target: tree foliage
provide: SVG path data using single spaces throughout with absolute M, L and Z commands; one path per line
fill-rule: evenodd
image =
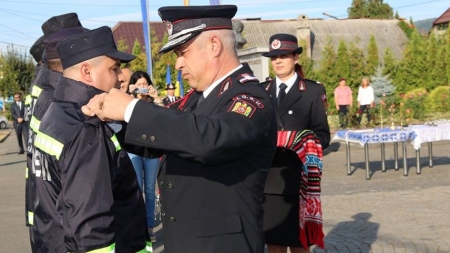
M 351 7 L 347 9 L 348 14 L 348 18 L 353 19 L 365 18 L 374 19 L 392 19 L 394 14 L 392 8 L 387 3 L 383 3 L 383 0 L 353 0 Z

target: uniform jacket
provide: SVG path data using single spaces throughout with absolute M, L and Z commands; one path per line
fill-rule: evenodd
M 158 182 L 161 192 L 162 212 L 164 231 L 165 252 L 170 253 L 220 253 L 225 252 L 229 253 L 264 252 L 264 242 L 262 230 L 262 204 L 264 182 L 275 151 L 276 139 L 276 121 L 272 104 L 265 90 L 261 87 L 248 66 L 244 65 L 220 83 L 192 113 L 192 109 L 201 94 L 193 92 L 176 103 L 179 110 L 173 110 L 139 101 L 135 107 L 127 128 L 126 141 L 135 144 L 164 149 L 167 153 L 162 159 Z
M 54 93 L 54 101 L 50 106 L 41 121 L 35 140 L 35 147 L 42 153 L 41 164 L 41 175 L 36 175 L 36 199 L 34 209 L 35 216 L 33 228 L 37 252 L 89 252 L 95 250 L 101 250 L 111 253 L 115 247 L 115 253 L 140 252 L 145 249 L 149 238 L 147 230 L 145 208 L 134 170 L 126 152 L 121 147 L 113 131 L 103 122 L 97 118 L 88 118 L 81 113 L 81 106 L 87 103 L 93 96 L 103 92 L 79 82 L 61 77 Z
M 24 119 L 25 111 L 25 105 L 24 101 L 21 101 L 21 106 L 19 109 L 19 105 L 18 107 L 17 102 L 13 102 L 11 105 L 10 109 L 12 118 L 13 118 L 13 126 L 16 127 L 18 123 L 18 118 L 20 118 Z M 24 124 L 25 124 L 25 122 L 21 122 Z
M 166 97 L 162 99 L 162 101 L 164 105 L 165 106 L 166 106 L 172 103 L 172 101 L 171 103 L 168 97 Z M 181 98 L 176 96 L 175 97 L 175 101 L 179 100 Z
M 276 109 L 279 116 L 277 117 L 278 125 L 278 130 L 312 130 L 320 141 L 323 149 L 329 145 L 330 137 L 330 131 L 327 119 L 326 110 L 326 92 L 323 85 L 311 80 L 301 78 L 299 74 L 293 87 L 291 87 L 282 102 Z M 298 195 L 299 191 L 300 168 L 302 168 L 302 164 L 294 152 L 286 149 L 278 148 L 270 171 L 267 178 L 266 186 L 264 192 L 272 194 L 294 194 Z M 271 82 L 266 83 L 266 88 L 274 104 L 276 105 L 276 96 L 277 86 L 276 79 Z

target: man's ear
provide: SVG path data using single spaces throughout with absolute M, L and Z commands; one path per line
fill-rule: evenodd
M 209 39 L 211 51 L 214 57 L 218 57 L 223 50 L 223 45 L 221 40 L 218 36 L 214 35 L 215 36 L 210 37 L 210 39 Z
M 91 73 L 91 65 L 86 62 L 82 62 L 80 70 L 81 74 L 83 80 L 89 83 L 93 81 L 93 79 Z

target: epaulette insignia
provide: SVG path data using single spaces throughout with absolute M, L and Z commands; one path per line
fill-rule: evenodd
M 243 73 L 245 74 L 242 74 L 237 78 L 238 80 L 241 84 L 245 84 L 247 82 L 251 81 L 255 81 L 259 83 L 259 79 L 258 81 L 257 77 L 251 75 L 247 73 Z
M 224 80 L 221 85 L 220 92 L 219 90 L 218 97 L 219 97 L 227 90 L 231 87 L 232 87 L 232 83 L 229 77 L 228 79 Z
M 298 85 L 299 89 L 299 91 L 306 91 L 306 85 L 304 81 L 302 80 L 301 79 Z

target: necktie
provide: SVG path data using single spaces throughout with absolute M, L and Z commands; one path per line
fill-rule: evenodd
M 196 104 L 192 107 L 192 111 L 194 111 L 200 104 L 201 103 L 202 103 L 205 98 L 202 93 L 198 93 L 202 95 L 200 96 L 199 97 Z
M 285 83 L 281 83 L 279 86 L 279 90 L 280 88 L 277 99 L 277 103 L 279 106 L 282 100 L 283 100 L 286 95 L 286 91 L 284 90 L 288 87 L 287 86 Z
M 19 108 L 20 111 L 21 109 L 21 103 L 19 102 L 17 102 L 17 104 Z

